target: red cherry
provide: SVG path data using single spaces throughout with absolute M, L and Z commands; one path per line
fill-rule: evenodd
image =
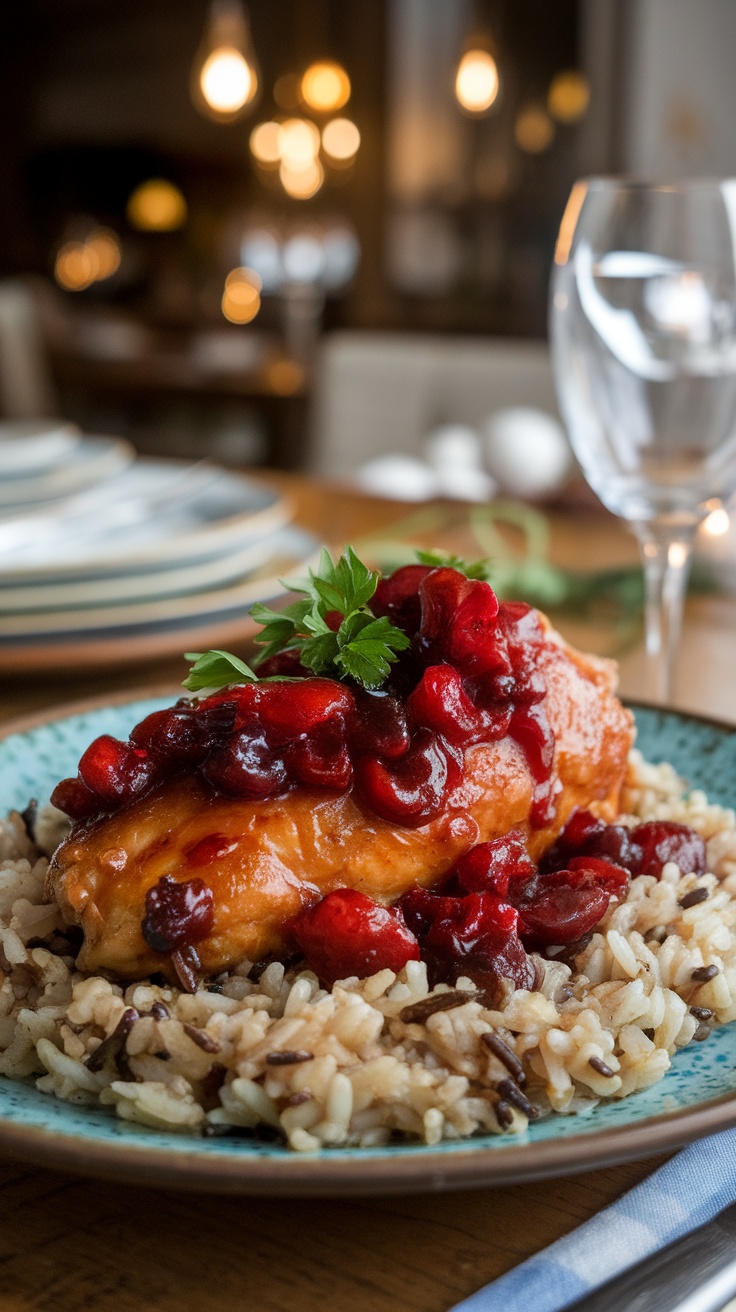
M 336 717 L 346 717 L 353 709 L 353 698 L 350 689 L 332 679 L 312 678 L 293 682 L 276 683 L 262 686 L 259 704 L 259 715 L 266 730 L 269 741 L 275 744 L 289 744 L 300 735 L 310 733 L 319 726 Z
M 136 726 L 130 736 L 130 743 L 161 757 L 175 766 L 188 765 L 195 767 L 203 761 L 209 750 L 233 729 L 237 707 L 230 701 L 216 706 L 200 708 L 196 704 L 177 706 L 152 713 Z
M 431 566 L 416 564 L 402 567 L 389 576 L 379 580 L 376 591 L 370 603 L 371 609 L 376 616 L 387 616 L 391 622 L 412 637 L 418 632 L 421 618 L 421 603 L 419 597 L 419 589 L 422 582 L 433 571 Z
M 610 901 L 609 895 L 603 888 L 587 886 L 584 880 L 577 887 L 564 878 L 571 873 L 564 871 L 548 876 L 530 903 L 523 904 L 520 911 L 522 936 L 527 943 L 534 946 L 562 945 L 575 941 L 595 928 L 609 907 Z
M 536 974 L 518 935 L 519 917 L 517 910 L 489 893 L 474 893 L 461 897 L 438 896 L 413 888 L 400 900 L 409 924 L 417 928 L 423 955 L 428 962 L 432 979 L 454 983 L 459 975 L 467 975 L 482 988 L 495 986 L 500 978 L 511 980 L 517 988 L 533 989 Z
M 410 960 L 418 960 L 420 955 L 417 940 L 407 927 L 400 909 L 383 907 L 361 892 L 351 889 L 337 889 L 299 916 L 290 925 L 290 935 L 322 982 L 330 987 L 337 979 L 353 976 L 366 977 L 385 968 L 398 972 Z
M 420 729 L 416 735 L 409 751 L 404 758 L 389 765 L 375 758 L 361 757 L 355 764 L 356 784 L 363 799 L 374 812 L 385 820 L 410 828 L 421 826 L 439 814 L 446 796 L 459 779 L 461 769 L 449 746 L 428 730 Z
M 627 896 L 631 881 L 630 873 L 625 869 L 607 860 L 593 857 L 582 856 L 571 859 L 566 870 L 561 872 L 572 886 L 583 887 L 595 887 L 603 889 L 609 896 L 622 900 Z M 574 880 L 569 879 L 571 875 L 575 876 Z
M 508 730 L 512 712 L 507 708 L 486 709 L 478 706 L 468 695 L 460 674 L 451 665 L 435 665 L 427 668 L 418 684 L 407 700 L 407 706 L 415 723 L 431 729 L 440 734 L 449 742 L 458 746 L 467 746 L 480 741 L 490 742 L 502 738 Z
M 57 784 L 51 795 L 51 803 L 73 820 L 80 820 L 89 818 L 99 813 L 101 808 L 100 798 L 86 786 L 80 778 L 65 778 Z
M 364 755 L 375 756 L 390 760 L 396 760 L 406 755 L 411 743 L 406 711 L 397 698 L 383 691 L 371 692 L 356 688 L 354 711 L 348 722 L 349 739 L 351 751 L 355 756 Z
M 152 755 L 143 749 L 131 746 L 109 735 L 102 735 L 93 741 L 83 754 L 79 764 L 79 774 L 82 781 L 100 799 L 103 808 L 114 809 L 133 800 L 153 784 L 157 774 L 157 765 Z
M 228 796 L 261 799 L 276 795 L 287 786 L 287 773 L 283 760 L 275 755 L 264 737 L 255 735 L 247 730 L 232 737 L 207 758 L 201 769 L 202 775 L 216 790 Z
M 523 836 L 512 832 L 508 835 L 480 844 L 466 852 L 456 863 L 454 874 L 455 882 L 466 892 L 490 892 L 506 899 L 511 885 L 516 885 L 520 897 L 524 888 L 536 874 L 536 869 L 528 853 Z M 516 895 L 510 899 L 516 904 Z
M 587 856 L 599 858 L 631 871 L 637 866 L 641 858 L 641 850 L 632 841 L 632 834 L 623 826 L 609 825 L 595 817 L 587 810 L 575 809 L 569 818 L 561 834 L 540 863 L 540 869 L 546 871 L 571 867 L 573 858 Z
M 707 867 L 707 855 L 705 842 L 701 836 L 687 826 L 670 821 L 652 821 L 637 826 L 631 834 L 632 845 L 641 852 L 632 867 L 632 873 L 651 875 L 659 878 L 666 863 L 671 861 L 677 864 L 684 873 L 705 874 Z
M 214 896 L 211 888 L 200 879 L 196 878 L 180 882 L 169 875 L 161 877 L 155 886 L 148 890 L 145 897 L 145 915 L 142 921 L 143 938 L 154 951 L 169 954 L 200 941 L 208 936 L 212 928 L 214 917 Z
M 497 619 L 499 607 L 498 599 L 488 583 L 472 580 L 466 595 L 460 602 L 452 618 L 446 651 L 448 659 L 464 673 L 469 675 L 480 674 L 497 668 L 499 664 L 499 648 Z
M 302 736 L 284 748 L 284 760 L 290 776 L 297 781 L 308 786 L 326 787 L 341 790 L 348 789 L 352 780 L 352 765 L 345 739 L 345 729 L 342 721 L 332 720 L 315 728 L 310 734 Z

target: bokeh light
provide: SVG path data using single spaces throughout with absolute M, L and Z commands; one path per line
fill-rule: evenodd
M 316 159 L 320 145 L 320 134 L 315 124 L 305 119 L 291 118 L 279 125 L 279 153 L 282 164 L 287 170 L 297 172 L 309 169 Z
M 257 82 L 253 71 L 241 52 L 233 47 L 223 47 L 213 51 L 205 61 L 200 74 L 200 86 L 203 97 L 211 109 L 220 114 L 234 114 L 248 104 L 255 94 Z
M 54 268 L 54 275 L 58 285 L 69 291 L 83 291 L 95 282 L 108 279 L 119 269 L 121 261 L 121 247 L 116 235 L 111 229 L 97 228 L 83 241 L 75 240 L 64 242 L 57 252 Z
M 544 108 L 538 105 L 530 105 L 519 113 L 516 120 L 514 130 L 515 139 L 520 149 L 527 153 L 534 154 L 541 154 L 551 146 L 555 133 L 554 124 Z
M 486 112 L 492 106 L 498 95 L 499 87 L 499 77 L 496 62 L 488 51 L 481 49 L 473 49 L 464 54 L 458 67 L 455 84 L 456 97 L 461 107 L 469 113 L 478 114 Z
M 293 169 L 285 161 L 280 165 L 279 174 L 282 185 L 289 196 L 296 199 L 309 199 L 318 192 L 324 180 L 324 172 L 319 159 L 315 159 L 304 168 Z
M 126 209 L 127 216 L 132 225 L 142 231 L 169 232 L 182 227 L 187 217 L 187 204 L 181 191 L 172 183 L 164 179 L 156 178 L 142 183 L 130 196 Z
M 550 85 L 547 102 L 549 113 L 560 122 L 569 125 L 577 122 L 586 114 L 590 101 L 591 89 L 587 78 L 577 70 L 566 70 L 557 74 Z
M 322 146 L 326 154 L 332 159 L 342 162 L 350 161 L 358 151 L 361 140 L 360 133 L 356 125 L 350 120 L 346 118 L 338 118 L 327 123 L 322 132 Z
M 261 279 L 255 271 L 245 266 L 231 270 L 227 276 L 221 303 L 222 312 L 225 318 L 235 324 L 246 324 L 252 321 L 258 313 L 261 303 L 260 293 L 261 287 Z
M 281 157 L 280 140 L 280 125 L 274 121 L 269 121 L 260 124 L 253 129 L 250 136 L 250 150 L 259 163 L 267 165 L 277 165 Z
M 272 390 L 279 395 L 291 395 L 295 393 L 303 386 L 306 376 L 305 368 L 296 361 L 288 358 L 277 358 L 268 363 L 265 370 L 266 379 Z
M 67 291 L 85 291 L 97 278 L 97 262 L 93 252 L 88 249 L 84 242 L 70 241 L 61 246 L 56 256 L 54 274 L 57 283 Z
M 120 266 L 121 260 L 121 250 L 119 242 L 115 233 L 109 229 L 99 228 L 90 235 L 85 243 L 85 248 L 92 256 L 96 262 L 97 269 L 95 279 L 99 281 L 104 280 L 114 275 Z
M 349 78 L 342 66 L 333 61 L 316 61 L 306 71 L 301 82 L 301 95 L 303 100 L 310 108 L 319 112 L 327 112 L 342 108 L 350 98 L 351 86 Z

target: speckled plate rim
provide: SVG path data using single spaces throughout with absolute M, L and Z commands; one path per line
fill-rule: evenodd
M 419 1145 L 392 1157 L 385 1149 L 380 1156 L 350 1155 L 350 1150 L 309 1155 L 288 1154 L 264 1157 L 248 1153 L 208 1155 L 128 1140 L 103 1142 L 58 1130 L 17 1124 L 0 1114 L 0 1152 L 35 1165 L 113 1180 L 194 1191 L 259 1195 L 303 1196 L 356 1195 L 425 1192 L 486 1187 L 579 1173 L 672 1150 L 701 1137 L 736 1126 L 736 1090 L 686 1108 L 662 1112 L 631 1125 L 616 1126 L 577 1136 L 508 1145 L 499 1153 L 470 1138 L 436 1152 Z M 0 726 L 0 741 L 73 716 L 153 698 L 177 695 L 181 686 L 168 684 L 92 698 L 19 717 Z M 718 719 L 640 702 L 627 703 L 635 710 L 669 713 L 734 734 L 736 725 Z

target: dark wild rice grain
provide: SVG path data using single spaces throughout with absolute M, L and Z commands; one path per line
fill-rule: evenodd
M 522 1063 L 513 1051 L 496 1032 L 491 1031 L 481 1035 L 481 1041 L 502 1063 L 509 1071 L 518 1086 L 522 1089 L 526 1083 L 526 1077 Z
M 613 1078 L 616 1074 L 599 1056 L 591 1056 L 587 1062 L 593 1070 L 606 1078 Z

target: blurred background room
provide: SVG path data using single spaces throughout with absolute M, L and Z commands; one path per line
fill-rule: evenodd
M 3 448 L 0 538 L 0 661 L 12 671 L 25 656 L 49 665 L 84 641 L 89 664 L 97 660 L 78 610 L 120 599 L 130 604 L 228 586 L 206 615 L 235 614 L 234 586 L 266 566 L 253 547 L 252 523 L 224 552 L 196 555 L 199 574 L 179 552 L 162 592 L 139 581 L 155 557 L 145 533 L 133 552 L 138 570 L 94 588 L 73 552 L 62 577 L 52 569 L 60 514 L 66 543 L 79 496 L 105 486 L 104 505 L 125 469 L 125 523 L 154 520 L 204 496 L 197 478 L 267 471 L 279 493 L 268 505 L 220 483 L 208 526 L 266 511 L 268 533 L 282 533 L 299 505 L 302 529 L 335 542 L 389 525 L 401 508 L 362 513 L 358 493 L 410 503 L 490 507 L 499 499 L 505 527 L 483 522 L 476 545 L 501 555 L 514 533 L 526 533 L 525 577 L 513 580 L 542 605 L 566 601 L 564 570 L 581 563 L 577 539 L 562 547 L 556 576 L 539 541 L 550 526 L 518 515 L 530 502 L 593 514 L 594 497 L 579 480 L 559 417 L 546 342 L 548 287 L 559 224 L 575 178 L 592 173 L 665 173 L 673 177 L 736 173 L 736 9 L 731 0 L 407 0 L 142 0 L 28 0 L 0 12 L 0 412 L 10 439 Z M 128 611 L 104 622 L 120 656 L 130 635 L 169 634 L 148 655 L 181 648 L 176 614 Z M 612 594 L 617 616 L 640 596 L 626 574 L 637 553 L 592 546 L 590 565 L 623 573 Z M 33 434 L 48 442 L 48 419 L 57 420 L 56 445 L 28 469 Z M 307 560 L 313 538 L 277 541 L 287 559 Z M 445 512 L 418 525 L 421 538 L 456 524 Z M 17 523 L 31 508 L 36 517 L 30 540 Z M 122 560 L 120 531 L 104 559 Z

